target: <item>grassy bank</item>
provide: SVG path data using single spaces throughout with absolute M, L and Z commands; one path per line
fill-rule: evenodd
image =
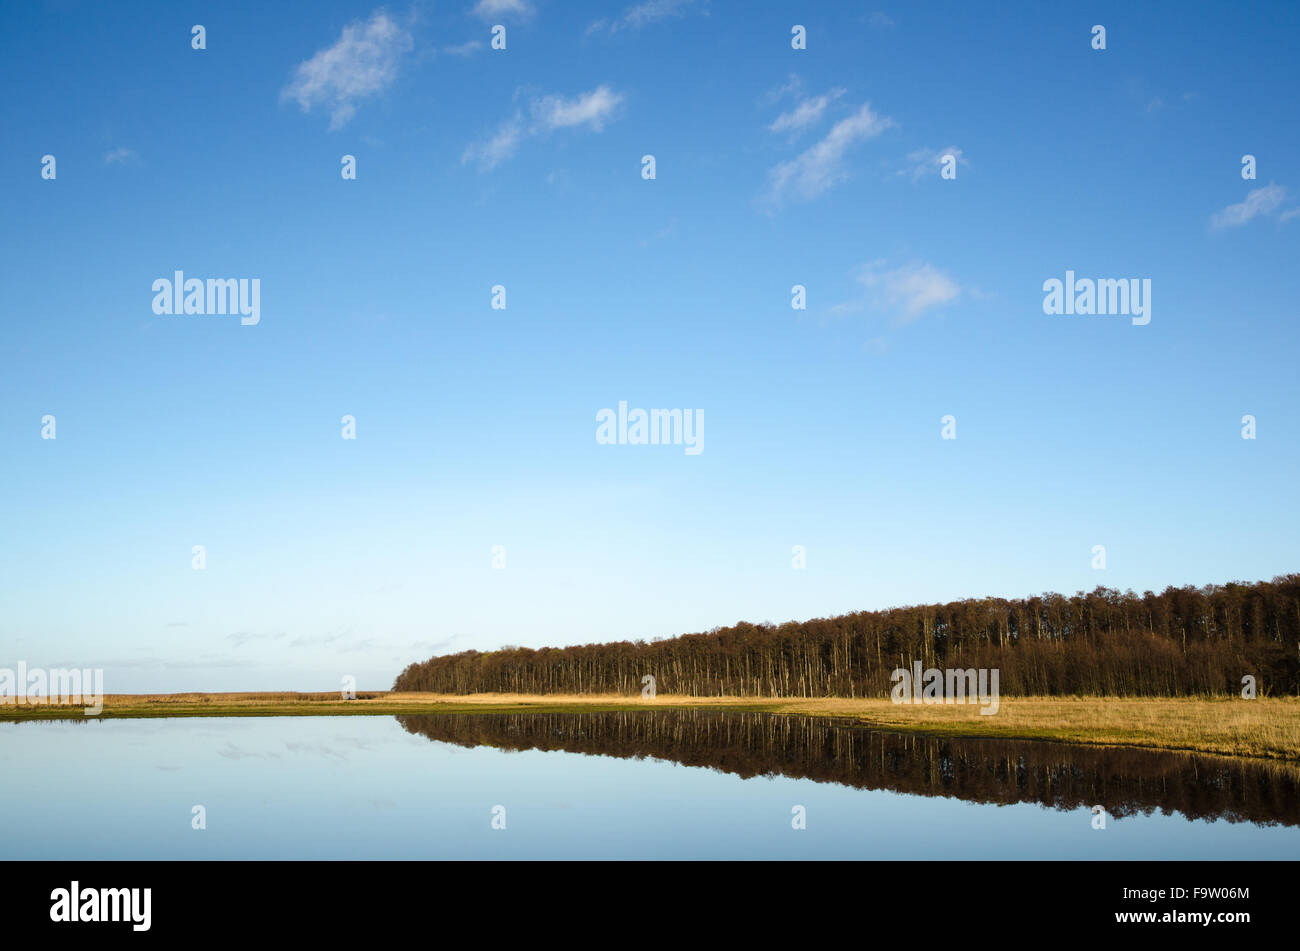
M 1300 698 L 1255 699 L 1003 697 L 996 715 L 980 715 L 977 705 L 898 705 L 885 698 L 821 698 L 803 699 L 705 698 L 661 695 L 653 700 L 615 695 L 540 695 L 482 694 L 463 696 L 412 693 L 362 692 L 356 700 L 343 701 L 337 693 L 244 693 L 105 696 L 101 718 L 207 717 L 218 716 L 305 716 L 605 711 L 700 707 L 848 718 L 881 729 L 939 735 L 1047 740 L 1090 745 L 1137 747 L 1300 761 Z M 0 721 L 86 717 L 81 707 L 11 705 L 0 705 Z

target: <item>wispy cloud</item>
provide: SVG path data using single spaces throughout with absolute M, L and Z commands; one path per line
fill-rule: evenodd
M 298 65 L 294 79 L 281 91 L 281 100 L 294 99 L 306 113 L 318 105 L 328 108 L 331 116 L 330 130 L 338 130 L 355 115 L 359 102 L 380 92 L 396 79 L 402 57 L 412 49 L 413 41 L 409 33 L 380 9 L 366 22 L 358 21 L 345 27 L 338 41 Z
M 318 634 L 299 636 L 292 640 L 288 646 L 292 648 L 330 645 L 354 633 L 356 626 L 353 622 L 339 625 L 328 631 Z
M 442 47 L 442 53 L 457 56 L 469 56 L 483 48 L 484 44 L 478 40 L 470 40 L 457 45 L 447 45 Z
M 1226 207 L 1217 212 L 1211 217 L 1210 226 L 1212 230 L 1218 230 L 1242 226 L 1258 216 L 1273 214 L 1288 197 L 1288 190 L 1283 186 L 1271 184 L 1255 189 L 1248 193 L 1244 201 Z M 1293 216 L 1295 210 L 1284 213 L 1280 220 L 1284 221 Z
M 780 163 L 769 172 L 767 185 L 763 198 L 771 206 L 781 205 L 787 198 L 794 197 L 807 200 L 818 197 L 849 176 L 844 167 L 845 156 L 854 145 L 876 136 L 893 125 L 892 120 L 874 113 L 868 104 L 863 104 L 854 114 L 836 123 L 824 138 L 792 160 Z
M 597 132 L 602 131 L 605 124 L 615 118 L 624 99 L 623 95 L 615 92 L 606 84 L 571 98 L 555 95 L 549 95 L 533 99 L 530 105 L 530 121 L 526 121 L 522 113 L 517 111 L 514 116 L 504 121 L 489 139 L 469 145 L 462 155 L 462 164 L 476 163 L 482 171 L 491 170 L 515 154 L 522 141 L 529 136 L 536 136 L 567 128 L 585 127 Z
M 272 634 L 264 633 L 252 633 L 244 631 L 239 631 L 226 636 L 226 639 L 232 642 L 236 648 L 240 647 L 253 641 L 266 640 L 279 640 L 286 636 L 284 631 Z
M 530 0 L 478 0 L 471 12 L 481 17 L 490 18 L 511 15 L 523 18 L 532 16 L 535 11 Z
M 945 155 L 952 155 L 958 165 L 968 166 L 969 162 L 965 157 L 962 149 L 955 146 L 949 146 L 943 149 L 935 149 L 921 148 L 908 154 L 906 165 L 897 171 L 896 175 L 908 177 L 915 182 L 929 175 L 937 175 L 942 164 Z
M 524 135 L 525 129 L 522 116 L 518 114 L 502 123 L 495 134 L 488 140 L 468 146 L 462 154 L 462 164 L 476 162 L 482 172 L 495 168 L 513 155 Z
M 136 154 L 134 150 L 128 148 L 120 147 L 106 152 L 103 158 L 104 164 L 123 164 L 135 158 Z
M 507 15 L 517 16 L 523 18 L 529 17 L 535 12 L 530 0 L 478 0 L 471 12 L 483 18 L 492 18 Z
M 321 646 L 326 646 L 337 642 L 345 636 L 344 634 L 333 634 L 331 635 L 310 635 L 298 637 L 288 643 L 288 647 L 293 648 Z
M 591 23 L 587 30 L 588 34 L 599 32 L 615 33 L 621 30 L 637 30 L 656 22 L 672 17 L 679 17 L 691 12 L 704 12 L 702 6 L 694 0 L 646 0 L 625 9 L 622 14 L 614 18 L 602 18 Z
M 764 97 L 764 101 L 770 104 L 781 100 L 790 95 L 796 95 L 803 89 L 803 81 L 797 74 L 791 73 L 783 84 L 768 91 Z
M 844 94 L 844 88 L 836 88 L 823 95 L 802 100 L 794 109 L 781 115 L 769 125 L 769 131 L 776 133 L 791 133 L 797 136 L 801 132 L 820 121 L 830 104 Z
M 57 668 L 103 668 L 107 670 L 118 669 L 208 670 L 217 669 L 251 668 L 259 665 L 251 660 L 238 660 L 228 656 L 205 654 L 196 659 L 172 660 L 152 656 L 129 658 L 94 658 L 88 659 L 84 656 L 74 659 L 64 659 L 52 665 Z
M 586 125 L 596 131 L 601 131 L 604 123 L 612 117 L 623 100 L 623 96 L 614 92 L 606 85 L 602 85 L 593 90 L 570 99 L 552 95 L 535 100 L 532 105 L 532 113 L 538 125 L 546 131 L 575 126 Z
M 164 669 L 191 670 L 223 669 L 234 668 L 248 668 L 258 666 L 252 660 L 237 660 L 227 657 L 212 657 L 194 661 L 190 660 L 174 661 L 162 661 L 161 665 Z
M 855 300 L 831 307 L 833 313 L 850 313 L 862 310 L 866 304 L 878 311 L 889 314 L 901 323 L 911 323 L 928 311 L 950 302 L 961 294 L 962 288 L 949 275 L 928 263 L 915 263 L 889 268 L 884 260 L 877 260 L 860 267 L 854 276 L 869 292 L 867 300 Z

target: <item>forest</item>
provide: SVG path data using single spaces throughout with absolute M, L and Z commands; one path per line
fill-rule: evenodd
M 927 668 L 998 669 L 1002 695 L 1155 696 L 1242 694 L 1244 677 L 1253 677 L 1258 696 L 1300 695 L 1300 574 L 1286 574 L 1269 581 L 1176 587 L 1140 595 L 1102 587 L 1068 596 L 1050 593 L 1019 599 L 985 598 L 863 612 L 776 625 L 746 623 L 666 639 L 540 648 L 508 647 L 488 652 L 466 651 L 411 664 L 395 679 L 393 690 L 461 694 L 490 693 L 640 694 L 644 675 L 653 675 L 658 693 L 694 696 L 789 697 L 888 697 L 893 670 L 919 661 Z

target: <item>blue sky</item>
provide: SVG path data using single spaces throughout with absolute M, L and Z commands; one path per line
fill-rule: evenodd
M 464 0 L 387 6 L 323 2 L 295 11 L 264 4 L 21 4 L 0 11 L 0 71 L 5 79 L 0 306 L 0 665 L 104 666 L 106 690 L 336 689 L 343 674 L 378 689 L 409 661 L 448 651 L 668 636 L 743 620 L 772 622 L 961 597 L 1252 580 L 1297 570 L 1296 256 L 1300 243 L 1300 126 L 1294 5 L 1011 4 L 578 3 Z M 261 319 L 154 315 L 152 283 L 179 270 L 191 277 L 259 279 Z M 596 412 L 620 403 L 702 411 L 705 449 L 596 443 Z M 1151 280 L 1151 320 L 1043 314 L 1044 280 L 1080 277 Z M 792 285 L 807 287 L 807 310 L 791 309 Z M 791 49 L 792 25 L 806 27 L 807 49 Z M 956 179 L 940 178 L 941 155 L 956 158 Z M 342 155 L 356 156 L 356 180 L 341 178 Z M 192 25 L 206 27 L 206 50 L 191 48 Z M 1093 25 L 1106 26 L 1106 50 L 1091 48 Z M 506 49 L 491 49 L 493 25 L 506 26 Z M 341 439 L 342 416 L 356 417 L 356 439 Z M 943 416 L 956 417 L 957 439 L 941 439 Z M 1257 439 L 1242 439 L 1243 415 L 1256 417 Z M 192 546 L 206 547 L 206 569 L 192 569 Z

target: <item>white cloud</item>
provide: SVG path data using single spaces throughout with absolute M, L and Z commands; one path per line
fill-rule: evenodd
M 447 45 L 442 48 L 442 52 L 446 54 L 460 56 L 468 56 L 483 48 L 483 43 L 478 40 L 472 40 L 456 45 Z
M 959 286 L 950 276 L 927 263 L 917 263 L 886 269 L 883 261 L 876 261 L 863 266 L 855 275 L 858 281 L 872 293 L 874 305 L 879 309 L 892 313 L 903 323 L 913 322 L 926 311 L 954 300 L 962 292 Z
M 319 51 L 297 66 L 295 78 L 281 91 L 281 99 L 295 99 L 306 113 L 319 104 L 330 109 L 331 116 L 330 129 L 339 129 L 355 115 L 358 102 L 381 91 L 395 80 L 401 58 L 413 48 L 411 36 L 382 10 L 375 12 L 367 22 L 358 21 L 345 27 L 336 43 Z
M 1287 191 L 1285 187 L 1270 183 L 1271 184 L 1250 191 L 1244 201 L 1229 206 L 1215 213 L 1211 219 L 1211 228 L 1216 230 L 1244 225 L 1257 216 L 1273 214 L 1287 197 Z
M 491 18 L 506 15 L 513 15 L 525 18 L 531 16 L 534 11 L 529 0 L 478 0 L 472 11 L 476 15 L 486 18 Z
M 802 90 L 803 84 L 802 80 L 796 73 L 790 73 L 786 82 L 780 86 L 768 91 L 764 98 L 767 103 L 774 103 L 792 94 L 796 95 Z
M 682 16 L 696 7 L 695 0 L 646 0 L 625 9 L 621 15 L 613 19 L 602 18 L 595 21 L 587 28 L 587 34 L 604 31 L 612 34 L 624 29 L 636 30 L 669 17 Z
M 602 131 L 606 122 L 615 117 L 624 97 L 606 85 L 601 85 L 595 89 L 572 98 L 550 95 L 534 99 L 530 105 L 531 123 L 526 123 L 519 112 L 502 124 L 492 138 L 483 143 L 474 143 L 467 147 L 462 156 L 462 164 L 476 163 L 482 171 L 491 170 L 512 156 L 526 137 L 542 135 L 561 129 L 585 126 L 596 132 Z
M 958 165 L 968 166 L 969 162 L 965 157 L 961 148 L 954 146 L 935 150 L 924 148 L 908 153 L 906 166 L 895 173 L 900 176 L 909 176 L 914 183 L 927 175 L 938 175 L 945 155 L 953 155 Z
M 601 130 L 604 122 L 612 116 L 623 100 L 623 96 L 613 92 L 607 85 L 602 85 L 593 90 L 570 99 L 552 95 L 535 100 L 532 104 L 532 113 L 539 126 L 546 131 L 585 124 L 597 131 Z
M 120 164 L 125 163 L 137 156 L 133 149 L 119 147 L 106 152 L 103 158 L 104 164 Z
M 484 143 L 468 146 L 462 156 L 462 164 L 476 162 L 482 171 L 492 170 L 514 154 L 524 134 L 524 125 L 521 117 L 517 114 L 514 118 L 503 123 L 493 137 Z
M 848 176 L 843 166 L 845 154 L 855 144 L 878 135 L 894 124 L 890 118 L 878 116 L 865 103 L 852 115 L 836 123 L 826 137 L 795 158 L 777 165 L 769 173 L 765 201 L 778 206 L 790 193 L 804 200 L 818 197 Z
M 826 94 L 801 101 L 796 108 L 781 115 L 769 126 L 769 130 L 775 133 L 791 132 L 797 135 L 809 126 L 819 122 L 830 103 L 844 94 L 844 88 L 836 88 Z

